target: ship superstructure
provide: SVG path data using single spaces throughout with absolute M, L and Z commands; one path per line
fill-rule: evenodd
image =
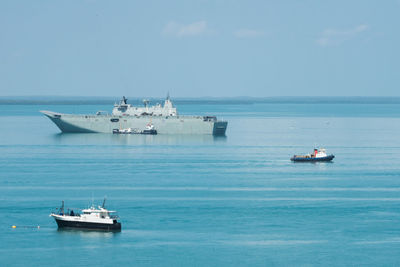
M 124 96 L 119 103 L 115 104 L 111 115 L 100 112 L 91 115 L 87 114 L 66 114 L 49 111 L 40 111 L 54 122 L 62 132 L 77 133 L 112 133 L 118 130 L 131 128 L 132 129 L 144 129 L 150 122 L 157 130 L 157 134 L 198 134 L 225 135 L 227 126 L 227 121 L 220 121 L 214 116 L 186 116 L 178 115 L 177 109 L 173 105 L 168 95 L 163 105 L 159 104 L 153 106 L 149 106 L 149 100 L 144 100 L 144 107 L 138 107 L 127 103 L 127 100 Z
M 123 97 L 119 104 L 115 104 L 113 109 L 112 114 L 118 116 L 143 116 L 147 115 L 156 116 L 177 116 L 177 110 L 173 106 L 169 96 L 167 96 L 163 106 L 159 103 L 154 106 L 149 106 L 149 100 L 144 99 L 143 101 L 144 107 L 136 107 L 131 105 L 127 103 L 127 98 Z

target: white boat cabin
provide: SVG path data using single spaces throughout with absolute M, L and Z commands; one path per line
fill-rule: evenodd
M 115 211 L 110 211 L 106 209 L 99 206 L 97 210 L 93 205 L 91 208 L 87 209 L 83 209 L 81 214 L 80 215 L 81 217 L 92 218 L 108 219 L 112 219 L 117 217 L 115 213 L 117 212 Z
M 326 150 L 322 148 L 320 149 L 314 149 L 314 157 L 317 158 L 327 157 Z

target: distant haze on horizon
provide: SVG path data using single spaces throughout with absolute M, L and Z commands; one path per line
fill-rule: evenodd
M 169 92 L 172 97 L 214 97 L 339 96 L 400 96 L 400 34 L 398 28 L 400 24 L 400 0 L 376 1 L 357 0 L 353 1 L 234 1 L 213 0 L 191 1 L 115 1 L 97 0 L 75 1 L 21 1 L 0 1 L 0 96 L 98 96 L 109 97 L 119 95 L 133 96 L 164 97 Z

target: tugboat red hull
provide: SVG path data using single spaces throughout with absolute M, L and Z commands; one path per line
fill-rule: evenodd
M 112 223 L 114 224 L 95 223 L 76 221 L 74 221 L 60 220 L 56 218 L 56 222 L 58 226 L 58 228 L 81 229 L 86 230 L 94 230 L 115 231 L 121 231 L 121 223 L 117 222 Z
M 328 162 L 332 160 L 336 156 L 332 155 L 329 155 L 325 157 L 321 157 L 315 158 L 317 157 L 311 157 L 295 156 L 291 158 L 291 161 L 296 162 Z

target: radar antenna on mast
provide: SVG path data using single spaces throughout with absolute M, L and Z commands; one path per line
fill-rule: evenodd
M 102 203 L 102 208 L 105 208 L 106 197 L 104 197 L 103 204 Z
M 62 201 L 62 204 L 60 208 L 60 213 L 63 214 L 64 214 L 64 201 Z

